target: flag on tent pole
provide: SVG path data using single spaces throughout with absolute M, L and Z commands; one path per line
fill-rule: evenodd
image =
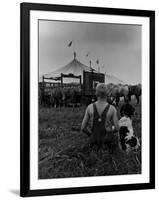
M 92 67 L 91 68 L 92 64 L 91 60 L 89 61 L 90 67 L 91 69 Z
M 72 40 L 68 45 L 68 47 L 71 47 L 72 43 Z
M 87 58 L 89 55 L 89 53 L 87 53 L 86 56 Z

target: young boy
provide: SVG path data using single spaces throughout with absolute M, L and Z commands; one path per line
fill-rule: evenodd
M 88 105 L 87 109 L 86 109 L 84 118 L 82 122 L 81 128 L 82 132 L 87 133 L 88 133 L 87 128 L 88 127 L 88 123 L 90 123 L 91 128 L 90 139 L 90 144 L 92 145 L 96 144 L 99 148 L 103 146 L 104 142 L 105 143 L 109 144 L 107 145 L 112 147 L 112 146 L 116 145 L 117 139 L 117 134 L 113 134 L 118 132 L 118 121 L 117 112 L 114 106 L 110 105 L 107 101 L 107 88 L 105 84 L 101 83 L 97 85 L 96 89 L 96 93 L 97 101 Z
M 124 151 L 128 152 L 132 149 L 134 149 L 138 148 L 139 144 L 138 138 L 134 136 L 134 133 L 132 123 L 132 117 L 134 113 L 135 109 L 131 104 L 124 104 L 121 108 L 120 110 L 121 118 L 119 121 L 119 141 L 120 148 Z

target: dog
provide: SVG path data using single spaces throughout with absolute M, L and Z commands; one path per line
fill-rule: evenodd
M 121 107 L 120 112 L 121 116 L 122 116 L 120 120 L 119 121 L 119 145 L 120 149 L 126 152 L 128 152 L 132 150 L 135 150 L 140 146 L 138 138 L 134 135 L 133 127 L 132 125 L 132 121 L 131 117 L 132 117 L 135 111 L 135 108 L 130 104 L 125 104 Z
M 133 135 L 130 135 L 130 133 L 127 126 L 121 126 L 119 129 L 119 145 L 120 149 L 128 153 L 129 152 L 132 150 L 134 150 L 139 149 L 137 148 L 141 145 L 139 145 L 139 141 L 137 137 Z

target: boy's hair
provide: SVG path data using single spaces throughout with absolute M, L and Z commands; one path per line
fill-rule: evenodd
M 120 112 L 120 114 L 121 116 L 126 115 L 131 118 L 133 115 L 135 111 L 135 109 L 132 105 L 127 103 L 128 104 L 125 104 L 121 107 Z
M 107 88 L 105 84 L 103 83 L 99 83 L 96 87 L 96 93 L 95 93 L 97 97 L 104 98 L 108 97 L 107 96 Z

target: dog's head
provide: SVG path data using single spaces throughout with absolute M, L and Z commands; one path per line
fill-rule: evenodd
M 131 146 L 129 147 L 135 147 L 137 144 L 137 138 L 134 136 L 130 136 L 132 137 L 125 142 Z
M 132 136 L 127 140 L 126 141 L 126 145 L 127 145 L 129 149 L 134 150 L 138 148 L 140 146 L 138 138 L 134 136 Z

